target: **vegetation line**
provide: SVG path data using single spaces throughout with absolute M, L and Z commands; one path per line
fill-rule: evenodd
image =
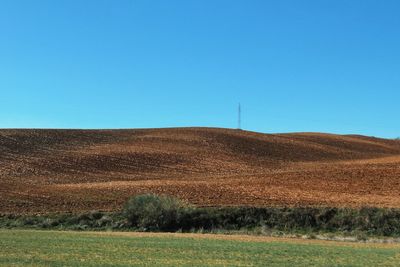
M 71 230 L 86 231 L 92 230 L 163 232 L 205 233 L 238 234 L 273 236 L 289 236 L 350 241 L 364 241 L 373 237 L 383 237 L 400 238 L 400 209 L 371 208 L 367 207 L 358 209 L 342 208 L 266 208 L 246 207 L 200 208 L 188 205 L 177 199 L 168 196 L 140 195 L 129 200 L 120 212 L 110 213 L 94 211 L 81 214 L 55 214 L 31 216 L 25 215 L 0 215 L 0 228 Z

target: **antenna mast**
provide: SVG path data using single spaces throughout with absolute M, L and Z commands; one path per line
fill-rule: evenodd
M 238 109 L 238 128 L 240 131 L 241 127 L 241 106 L 239 102 Z

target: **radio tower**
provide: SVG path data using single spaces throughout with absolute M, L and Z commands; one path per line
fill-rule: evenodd
M 238 109 L 238 129 L 241 130 L 241 106 L 239 102 Z

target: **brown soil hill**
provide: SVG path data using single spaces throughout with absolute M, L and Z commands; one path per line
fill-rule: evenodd
M 325 206 L 365 206 L 400 207 L 400 141 L 360 136 L 347 136 L 317 133 L 265 134 L 238 130 L 211 128 L 171 128 L 166 129 L 108 130 L 32 130 L 26 129 L 0 130 L 0 213 L 100 210 L 117 210 L 129 196 L 149 192 L 174 195 L 198 205 L 245 205 L 268 206 L 274 205 Z

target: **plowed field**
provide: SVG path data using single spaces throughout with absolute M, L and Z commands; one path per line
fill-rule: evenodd
M 0 130 L 0 213 L 27 213 L 63 211 L 116 210 L 132 195 L 151 192 L 173 195 L 200 206 L 241 205 L 266 206 L 338 206 L 358 207 L 363 206 L 400 207 L 400 141 L 360 136 L 311 133 L 279 134 L 264 134 L 237 130 L 210 128 L 173 128 L 167 129 L 120 130 Z

